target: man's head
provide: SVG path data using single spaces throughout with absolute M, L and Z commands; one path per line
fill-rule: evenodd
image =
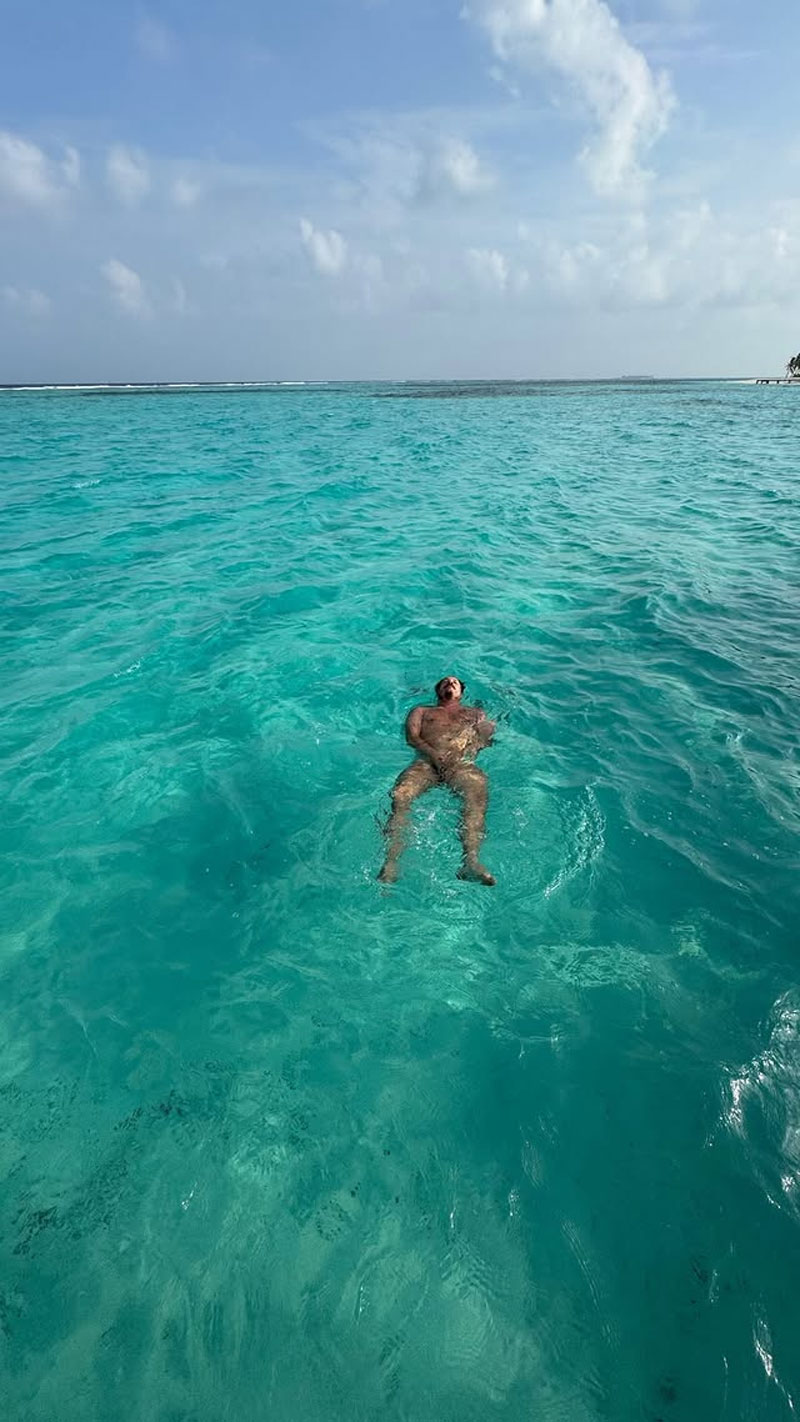
M 439 704 L 451 704 L 460 700 L 464 693 L 465 688 L 463 682 L 456 676 L 445 676 L 436 683 L 435 692 Z

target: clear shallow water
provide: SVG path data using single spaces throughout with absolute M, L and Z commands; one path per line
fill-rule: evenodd
M 306 1422 L 787 1418 L 800 1402 L 800 993 L 797 942 L 800 513 L 797 500 L 798 392 L 735 385 L 309 390 L 110 396 L 10 393 L 0 397 L 3 712 L 0 1080 L 0 1373 L 12 1419 Z M 457 882 L 456 807 L 435 793 L 421 803 L 402 882 L 388 894 L 375 885 L 387 788 L 408 759 L 399 730 L 408 707 L 451 669 L 502 723 L 484 762 L 493 784 L 485 858 L 500 880 L 495 891 Z

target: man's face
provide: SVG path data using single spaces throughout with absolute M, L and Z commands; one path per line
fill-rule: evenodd
M 439 698 L 442 703 L 451 703 L 460 699 L 462 689 L 460 681 L 457 677 L 444 677 L 439 686 Z

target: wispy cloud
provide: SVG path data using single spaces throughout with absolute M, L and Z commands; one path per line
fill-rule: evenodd
M 78 187 L 81 177 L 81 160 L 78 152 L 73 146 L 68 145 L 65 150 L 64 156 L 61 163 L 61 171 L 65 181 L 69 187 Z
M 132 207 L 140 202 L 150 189 L 150 171 L 146 157 L 141 151 L 120 146 L 113 146 L 107 155 L 106 172 L 109 185 L 119 200 Z
M 27 139 L 7 131 L 0 131 L 0 196 L 11 202 L 25 206 L 48 208 L 58 203 L 68 187 L 76 186 L 80 176 L 80 161 L 76 149 L 67 148 L 61 160 L 50 159 L 39 146 Z
M 625 37 L 615 16 L 603 0 L 475 0 L 468 12 L 488 33 L 496 57 L 506 65 L 536 73 L 545 65 L 566 80 L 595 121 L 595 133 L 580 154 L 593 187 L 601 194 L 638 195 L 644 175 L 642 159 L 667 127 L 674 100 L 668 76 L 653 73 L 643 53 Z
M 791 300 L 800 280 L 800 240 L 796 235 L 795 212 L 775 210 L 760 224 L 743 223 L 731 214 L 716 214 L 706 201 L 651 222 L 641 213 L 594 240 L 569 241 L 559 237 L 532 238 L 531 257 L 540 264 L 544 285 L 558 300 L 582 309 L 630 309 L 669 306 L 690 310 L 712 307 L 758 305 Z
M 424 112 L 381 117 L 375 114 L 357 115 L 339 122 L 307 124 L 308 134 L 333 154 L 343 178 L 350 186 L 351 200 L 382 225 L 401 221 L 410 209 L 478 201 L 496 185 L 496 175 L 466 136 L 453 131 L 448 112 Z
M 101 271 L 109 287 L 114 300 L 120 309 L 129 315 L 141 318 L 152 314 L 152 308 L 143 281 L 137 272 L 116 258 L 111 258 L 103 264 Z
M 304 218 L 300 221 L 301 240 L 316 270 L 324 275 L 333 276 L 339 275 L 344 269 L 347 259 L 347 244 L 339 232 L 333 229 L 326 232 L 315 228 L 308 219 Z
M 460 196 L 469 197 L 485 192 L 493 186 L 494 179 L 470 143 L 460 139 L 443 138 L 426 154 L 421 154 L 421 175 L 419 187 L 420 194 L 431 193 L 435 194 L 447 189 Z
M 468 267 L 481 285 L 500 292 L 505 292 L 509 279 L 509 264 L 505 256 L 496 249 L 470 248 L 466 254 Z
M 19 311 L 34 318 L 40 318 L 49 314 L 52 308 L 52 302 L 46 294 L 37 288 L 22 288 L 12 285 L 7 285 L 2 288 L 2 296 L 6 306 Z
M 196 203 L 202 193 L 202 185 L 197 181 L 184 175 L 180 175 L 174 180 L 171 190 L 172 199 L 177 207 L 191 207 Z
M 509 292 L 520 298 L 528 292 L 531 284 L 531 277 L 528 269 L 496 248 L 472 247 L 465 252 L 466 267 L 471 276 L 473 284 L 487 293 L 502 296 Z

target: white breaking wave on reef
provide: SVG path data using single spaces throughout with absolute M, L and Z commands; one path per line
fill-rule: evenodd
M 263 389 L 287 387 L 302 387 L 308 385 L 324 386 L 338 382 L 316 381 L 272 381 L 200 382 L 78 383 L 62 384 L 12 384 L 0 385 L 0 393 L 41 392 L 146 392 L 168 390 L 214 390 Z

